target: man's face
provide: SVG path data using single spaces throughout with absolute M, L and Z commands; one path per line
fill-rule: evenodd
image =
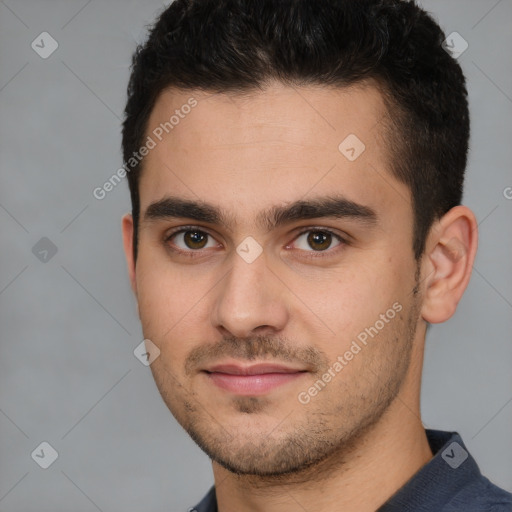
M 247 97 L 166 90 L 159 98 L 150 117 L 147 133 L 157 143 L 145 158 L 140 185 L 141 204 L 135 285 L 144 335 L 162 351 L 151 367 L 159 392 L 178 421 L 212 459 L 234 472 L 268 475 L 296 471 L 346 448 L 389 410 L 394 398 L 409 384 L 409 364 L 419 313 L 420 298 L 414 293 L 416 264 L 412 250 L 412 211 L 409 189 L 390 175 L 390 154 L 384 140 L 381 120 L 386 112 L 380 94 L 372 87 L 335 90 L 317 87 L 296 89 L 278 84 Z M 168 134 L 154 131 L 178 110 L 182 114 Z M 182 108 L 192 96 L 198 103 L 192 108 Z

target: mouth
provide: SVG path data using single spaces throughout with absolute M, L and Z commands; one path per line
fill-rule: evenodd
M 220 364 L 209 367 L 203 371 L 209 381 L 219 388 L 238 395 L 251 396 L 266 394 L 274 389 L 303 377 L 309 371 L 302 368 L 296 368 L 285 365 L 262 363 L 245 366 L 231 363 L 232 364 Z

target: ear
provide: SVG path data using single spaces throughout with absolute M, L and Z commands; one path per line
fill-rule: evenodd
M 136 274 L 135 263 L 133 255 L 133 219 L 131 214 L 125 214 L 122 219 L 122 231 L 124 250 L 127 263 L 129 277 L 132 289 L 135 295 L 137 295 L 136 278 Z
M 438 221 L 431 228 L 426 243 L 426 248 L 422 263 L 422 274 L 425 278 L 424 291 L 424 299 L 422 307 L 422 318 L 429 323 L 440 323 L 449 319 L 455 312 L 457 306 L 469 282 L 478 244 L 478 228 L 475 216 L 471 210 L 464 206 L 456 206 L 450 210 Z

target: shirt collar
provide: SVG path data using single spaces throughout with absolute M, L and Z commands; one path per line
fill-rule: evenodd
M 476 462 L 469 453 L 460 436 L 457 432 L 449 432 L 426 429 L 427 438 L 434 457 L 416 473 L 379 508 L 376 512 L 389 512 L 423 510 L 427 504 L 429 510 L 441 510 L 454 496 L 471 482 L 480 478 L 481 474 Z
M 419 510 L 427 502 L 431 510 L 440 510 L 456 494 L 472 480 L 480 478 L 480 471 L 475 461 L 466 448 L 458 432 L 449 432 L 427 429 L 425 430 L 430 447 L 434 457 L 415 474 L 375 512 L 399 512 Z M 218 512 L 214 486 L 213 485 L 201 502 L 193 508 L 190 512 Z

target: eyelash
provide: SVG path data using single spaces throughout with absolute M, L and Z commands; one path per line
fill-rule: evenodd
M 311 258 L 326 257 L 325 254 L 331 255 L 335 254 L 349 244 L 347 240 L 338 234 L 326 228 L 312 227 L 306 227 L 299 232 L 292 241 L 294 241 L 305 233 L 312 232 L 319 232 L 327 234 L 339 241 L 339 245 L 335 246 L 334 248 L 323 251 L 309 251 L 299 250 L 309 254 L 304 255 L 305 258 Z M 193 258 L 198 257 L 195 253 L 200 253 L 201 249 L 194 250 L 192 249 L 186 251 L 181 249 L 169 246 L 169 243 L 172 238 L 177 235 L 189 231 L 198 231 L 205 234 L 209 237 L 214 238 L 209 232 L 197 226 L 184 226 L 177 228 L 173 231 L 165 236 L 164 242 L 171 251 L 187 257 Z
M 193 258 L 198 257 L 194 254 L 202 251 L 200 250 L 187 250 L 187 251 L 177 248 L 169 246 L 169 241 L 175 236 L 181 233 L 189 231 L 198 231 L 205 234 L 209 237 L 214 238 L 212 235 L 205 230 L 200 228 L 197 226 L 184 226 L 180 227 L 166 235 L 164 239 L 164 242 L 171 251 L 187 257 Z

